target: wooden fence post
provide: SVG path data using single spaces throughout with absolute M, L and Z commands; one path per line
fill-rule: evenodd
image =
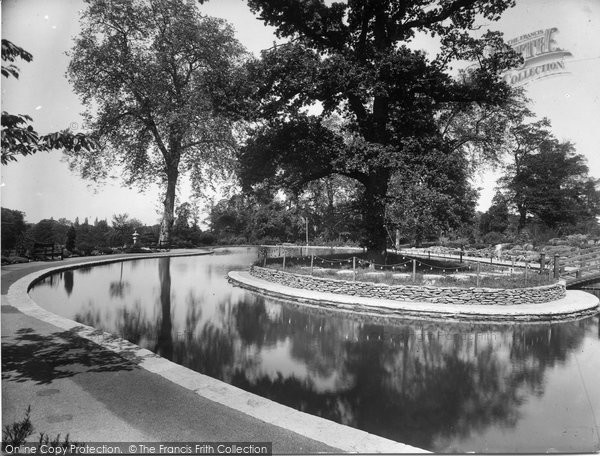
M 554 256 L 554 273 L 553 275 L 555 279 L 558 279 L 560 276 L 559 257 L 559 256 L 560 255 L 556 254 Z
M 353 256 L 352 263 L 353 261 L 353 281 L 357 280 L 356 279 L 356 257 Z
M 413 279 L 413 282 L 416 281 L 416 259 L 414 259 L 412 260 L 413 266 L 413 271 L 412 275 Z
M 314 258 L 314 254 L 311 254 L 310 272 L 311 276 L 313 275 L 313 270 Z
M 283 253 L 283 257 L 282 270 L 285 270 L 286 260 L 286 251 L 284 248 Z
M 479 262 L 477 262 L 477 273 L 476 286 L 479 287 L 480 279 L 480 275 L 481 263 Z

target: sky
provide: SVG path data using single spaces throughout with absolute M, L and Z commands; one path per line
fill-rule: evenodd
M 597 131 L 600 123 L 600 0 L 517 0 L 517 6 L 504 14 L 500 21 L 482 24 L 486 28 L 503 31 L 506 40 L 537 30 L 555 27 L 559 30 L 555 37 L 558 45 L 573 54 L 564 60 L 567 73 L 530 82 L 525 86 L 535 112 L 550 119 L 555 137 L 575 143 L 577 152 L 587 157 L 591 175 L 600 179 L 600 154 Z M 79 31 L 79 11 L 84 8 L 83 0 L 2 0 L 2 36 L 33 54 L 33 63 L 17 62 L 21 70 L 20 79 L 2 78 L 1 99 L 3 111 L 30 115 L 37 131 L 42 134 L 67 128 L 80 132 L 82 106 L 65 77 L 69 57 L 65 54 L 72 46 L 72 39 Z M 70 171 L 59 151 L 19 158 L 17 163 L 1 167 L 1 206 L 25 212 L 27 222 L 36 222 L 44 218 L 111 219 L 113 214 L 127 213 L 147 224 L 156 224 L 160 217 L 160 203 L 156 186 L 142 192 L 122 187 L 118 178 L 102 186 L 84 181 L 74 172 Z M 235 27 L 238 40 L 250 51 L 257 55 L 260 50 L 272 46 L 274 39 L 273 30 L 254 17 L 243 0 L 212 0 L 199 7 L 203 13 L 227 19 Z M 481 187 L 480 210 L 486 210 L 490 204 L 498 172 L 488 170 L 476 176 L 475 185 Z M 186 201 L 189 188 L 183 182 L 179 200 Z

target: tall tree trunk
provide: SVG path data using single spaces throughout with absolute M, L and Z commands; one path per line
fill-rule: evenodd
M 385 201 L 387 193 L 388 183 L 388 179 L 387 172 L 379 172 L 371 175 L 366 186 L 364 197 L 363 220 L 365 232 L 364 239 L 367 250 L 370 254 L 385 257 L 387 250 L 387 233 L 385 227 Z
M 163 201 L 163 214 L 160 228 L 159 243 L 162 244 L 169 244 L 171 240 L 171 233 L 174 221 L 174 212 L 178 172 L 178 168 L 176 165 L 167 171 L 167 187 L 165 197 Z

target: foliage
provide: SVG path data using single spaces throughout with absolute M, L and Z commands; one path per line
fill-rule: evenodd
M 30 417 L 31 406 L 28 406 L 25 412 L 25 417 L 20 421 L 15 422 L 9 425 L 4 426 L 2 438 L 2 451 L 4 452 L 7 445 L 12 445 L 13 447 L 17 447 L 25 442 L 27 438 L 33 434 L 34 430 Z
M 18 58 L 30 63 L 33 59 L 33 56 L 28 52 L 6 39 L 2 39 L 1 44 L 1 51 L 2 65 L 1 70 L 2 76 L 7 77 L 12 76 L 18 80 L 20 74 L 19 69 L 13 62 Z
M 41 432 L 39 436 L 38 445 L 43 446 L 47 449 L 51 448 L 56 449 L 60 449 L 63 451 L 56 450 L 52 451 L 48 450 L 48 452 L 57 453 L 61 452 L 66 453 L 67 451 L 72 452 L 77 452 L 76 448 L 81 448 L 80 452 L 81 451 L 85 451 L 83 445 L 77 442 L 70 441 L 68 433 L 62 441 L 60 432 L 56 437 L 52 438 L 46 433 Z
M 1 259 L 1 264 L 14 264 L 25 263 L 29 262 L 29 259 L 19 256 L 2 256 Z
M 356 205 L 352 200 L 356 192 L 355 184 L 337 175 L 309 183 L 303 193 L 286 195 L 284 199 L 277 197 L 238 194 L 220 201 L 212 207 L 209 219 L 211 230 L 221 244 L 257 243 L 306 242 L 307 219 L 309 240 L 311 244 L 343 243 L 355 241 L 360 221 Z
M 24 219 L 24 214 L 23 212 L 2 207 L 1 210 L 1 240 L 2 250 L 10 250 L 15 249 L 21 241 L 26 230 L 26 225 Z
M 406 167 L 411 171 L 402 173 L 398 172 L 392 176 L 388 193 L 390 201 L 387 208 L 387 219 L 390 225 L 398 230 L 401 238 L 413 240 L 418 247 L 424 240 L 435 239 L 450 231 L 472 222 L 477 194 L 468 184 L 467 163 L 464 156 L 455 152 L 447 154 L 433 152 L 417 157 Z
M 63 244 L 66 239 L 66 234 L 69 228 L 68 226 L 60 223 L 53 219 L 43 219 L 35 225 L 31 226 L 27 233 L 27 238 L 31 241 L 41 243 L 46 243 Z
M 492 232 L 502 233 L 506 231 L 510 224 L 509 213 L 509 201 L 502 193 L 497 192 L 492 200 L 492 204 L 486 213 L 482 214 L 479 223 L 479 228 L 482 234 L 486 234 Z
M 86 119 L 99 138 L 100 148 L 86 154 L 70 153 L 71 165 L 80 169 L 84 177 L 100 180 L 106 176 L 110 167 L 116 164 L 122 167 L 126 185 L 158 183 L 164 186 L 165 194 L 160 237 L 161 242 L 169 242 L 174 218 L 175 196 L 178 179 L 181 173 L 189 172 L 198 191 L 215 170 L 230 169 L 235 140 L 232 129 L 240 106 L 235 101 L 246 87 L 239 66 L 245 55 L 241 46 L 234 37 L 232 27 L 223 20 L 200 15 L 194 3 L 182 0 L 144 1 L 137 2 L 88 0 L 82 20 L 82 30 L 72 50 L 68 76 L 87 108 Z
M 495 231 L 490 231 L 486 233 L 485 233 L 482 239 L 482 240 L 485 244 L 492 245 L 500 244 L 504 242 L 506 242 L 506 238 L 502 233 Z
M 589 177 L 585 157 L 576 153 L 573 144 L 566 142 L 560 142 L 549 135 L 545 135 L 544 140 L 538 144 L 537 148 L 520 157 L 518 163 L 509 168 L 502 181 L 504 187 L 519 210 L 521 228 L 523 214 L 531 214 L 549 228 L 558 230 L 559 234 L 567 234 L 579 224 L 588 221 L 595 221 L 596 216 L 600 214 L 600 193 L 598 189 L 599 181 Z
M 210 217 L 212 231 L 216 236 L 220 243 L 240 243 L 241 238 L 250 243 L 259 243 L 266 239 L 272 239 L 278 242 L 286 242 L 295 241 L 298 237 L 299 228 L 294 219 L 294 214 L 286 208 L 282 202 L 275 200 L 267 201 L 260 203 L 240 195 L 236 195 L 228 200 L 221 201 L 212 209 Z
M 70 251 L 71 251 L 75 248 L 75 244 L 77 235 L 75 228 L 72 224 L 71 226 L 67 232 L 65 244 L 65 248 Z
M 55 149 L 63 149 L 78 152 L 85 150 L 89 151 L 95 148 L 96 144 L 93 138 L 82 133 L 73 134 L 69 129 L 40 136 L 30 124 L 33 120 L 30 116 L 21 114 L 17 115 L 2 111 L 1 120 L 2 127 L 1 134 L 1 164 L 6 165 L 12 161 L 17 161 L 17 155 L 26 156 L 41 151 L 49 151 Z M 30 63 L 33 58 L 31 54 L 8 40 L 2 38 L 2 76 L 7 77 L 11 76 L 19 78 L 19 68 L 12 63 L 18 58 Z
M 143 225 L 138 219 L 131 218 L 127 213 L 113 215 L 112 226 L 114 230 L 111 237 L 111 245 L 116 245 L 121 246 L 133 243 L 133 233 Z
M 510 89 L 498 76 L 504 70 L 516 64 L 520 59 L 503 41 L 499 33 L 489 31 L 477 39 L 468 34 L 477 16 L 496 21 L 502 12 L 514 3 L 510 0 L 473 1 L 451 0 L 356 2 L 326 4 L 322 1 L 287 0 L 280 2 L 249 0 L 249 5 L 267 24 L 275 27 L 277 35 L 291 41 L 264 52 L 261 61 L 253 66 L 252 73 L 261 86 L 256 92 L 261 107 L 255 111 L 261 122 L 240 154 L 241 178 L 245 188 L 277 186 L 296 191 L 311 181 L 337 173 L 355 180 L 362 185 L 362 221 L 365 243 L 370 250 L 382 251 L 386 248 L 385 212 L 390 181 L 396 173 L 410 172 L 409 165 L 414 157 L 468 152 L 442 133 L 439 118 L 454 105 L 465 109 L 473 104 L 499 105 L 509 97 Z M 409 46 L 414 37 L 425 33 L 440 41 L 439 53 L 432 57 Z M 479 65 L 457 80 L 451 76 L 451 64 L 459 60 L 477 61 Z M 334 113 L 343 120 L 337 124 L 330 122 Z M 308 114 L 316 107 L 323 108 L 319 114 Z
M 296 212 L 300 219 L 301 228 L 304 233 L 306 228 L 305 223 L 308 218 L 309 232 L 309 242 L 314 240 L 314 244 L 321 245 L 354 243 L 365 236 L 360 230 L 362 226 L 360 202 L 362 190 L 356 181 L 337 174 L 334 174 L 305 184 L 304 191 L 297 195 L 292 195 L 293 202 L 296 207 Z
M 25 412 L 25 416 L 21 421 L 15 422 L 10 425 L 5 425 L 2 437 L 2 451 L 5 452 L 8 445 L 17 448 L 26 442 L 28 437 L 32 436 L 34 429 L 30 418 L 31 406 L 28 406 Z M 80 443 L 69 441 L 69 435 L 67 434 L 63 441 L 60 433 L 56 437 L 52 438 L 46 433 L 42 432 L 39 436 L 38 441 L 39 446 L 43 445 L 47 448 L 49 453 L 61 453 L 56 451 L 51 451 L 50 449 L 60 448 L 65 450 L 80 446 Z

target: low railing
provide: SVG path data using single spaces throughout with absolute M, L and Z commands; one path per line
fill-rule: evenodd
M 600 247 L 584 249 L 584 254 L 566 258 L 556 255 L 550 256 L 543 252 L 539 254 L 539 261 L 523 261 L 513 257 L 505 255 L 495 256 L 491 254 L 486 257 L 474 251 L 457 249 L 452 251 L 439 252 L 421 249 L 406 249 L 389 251 L 401 256 L 403 262 L 396 264 L 380 264 L 372 262 L 367 262 L 373 269 L 388 270 L 395 270 L 404 264 L 404 257 L 419 260 L 424 264 L 428 260 L 451 260 L 460 264 L 471 265 L 469 269 L 473 271 L 493 273 L 499 270 L 512 275 L 521 272 L 526 278 L 528 274 L 537 273 L 547 276 L 548 280 L 561 278 L 569 282 L 579 281 L 583 279 L 600 274 Z M 325 255 L 331 256 L 335 253 L 344 253 L 364 252 L 363 248 L 351 247 L 305 246 L 290 244 L 282 244 L 270 246 L 261 246 L 259 257 L 263 258 L 265 266 L 268 258 L 278 258 L 282 260 L 283 269 L 285 269 L 285 264 L 289 259 L 297 257 L 305 258 L 312 257 L 311 269 L 315 258 L 323 264 L 333 260 L 321 257 Z M 446 269 L 452 270 L 457 268 L 447 268 L 435 266 L 431 266 L 431 270 L 438 269 L 442 272 Z M 413 278 L 415 274 L 415 265 L 413 261 Z M 360 265 L 364 265 L 365 260 L 360 260 Z M 350 262 L 347 258 L 341 262 Z M 334 259 L 333 263 L 340 262 Z
M 566 280 L 568 285 L 578 282 L 584 281 L 588 278 L 600 275 L 600 248 L 594 247 L 585 250 L 585 253 L 567 258 L 561 258 L 559 262 L 559 269 L 558 273 L 560 277 Z
M 452 278 L 460 281 L 471 280 L 476 287 L 484 286 L 484 281 L 503 279 L 519 282 L 523 286 L 539 285 L 553 282 L 553 270 L 548 267 L 541 269 L 539 264 L 521 263 L 514 261 L 490 261 L 461 255 L 459 250 L 456 255 L 448 255 L 411 250 L 394 252 L 396 256 L 394 262 L 379 263 L 356 255 L 364 249 L 349 247 L 295 246 L 289 245 L 261 246 L 256 265 L 286 271 L 292 266 L 300 266 L 308 275 L 320 274 L 337 269 L 339 274 L 345 274 L 353 280 L 377 280 L 376 273 L 391 273 L 399 277 L 416 281 L 418 275 L 420 280 L 438 280 L 442 278 Z

